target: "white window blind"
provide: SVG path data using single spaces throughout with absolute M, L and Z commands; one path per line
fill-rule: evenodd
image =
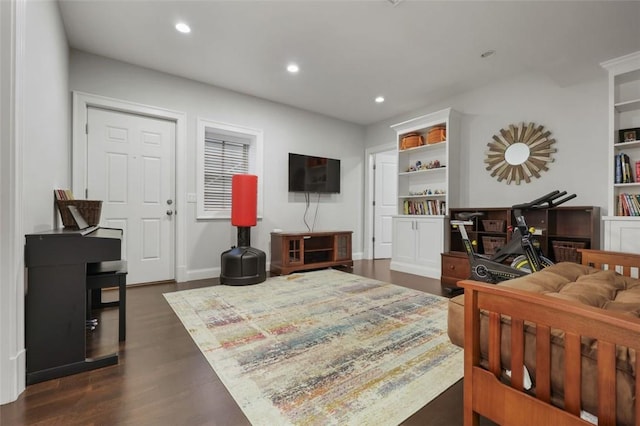
M 257 202 L 258 218 L 262 215 L 263 132 L 260 130 L 198 118 L 197 154 L 196 161 L 197 174 L 196 185 L 197 218 L 201 220 L 216 219 L 231 219 L 231 201 L 232 197 L 231 182 L 233 174 L 253 174 L 258 176 L 258 198 Z
M 249 157 L 250 145 L 245 143 L 231 142 L 218 139 L 209 138 L 205 138 L 204 155 L 204 206 L 206 211 L 211 211 L 231 209 L 231 182 L 233 174 L 247 174 L 249 171 Z

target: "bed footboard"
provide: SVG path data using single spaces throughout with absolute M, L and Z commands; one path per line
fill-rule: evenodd
M 577 304 L 563 300 L 505 287 L 465 280 L 458 283 L 465 289 L 464 318 L 464 424 L 478 426 L 480 415 L 502 425 L 591 425 L 580 417 L 581 407 L 581 338 L 588 337 L 597 341 L 598 401 L 598 424 L 602 426 L 616 426 L 616 345 L 640 351 L 640 319 L 626 315 Z M 564 398 L 563 409 L 551 404 L 551 329 L 564 331 Z M 525 321 L 528 326 L 535 325 L 536 340 L 535 349 L 536 355 L 535 392 L 526 392 L 523 387 L 524 335 Z M 511 331 L 511 365 L 501 365 L 501 318 L 509 316 Z M 489 317 L 488 358 L 488 369 L 481 366 L 480 339 L 480 326 L 481 310 Z M 640 425 L 640 405 L 637 401 L 629 410 L 634 410 L 635 425 Z M 500 379 L 504 369 L 511 370 L 511 379 L 507 381 Z M 640 395 L 640 381 L 635 381 L 635 395 Z M 635 360 L 635 372 L 640 368 L 640 355 Z

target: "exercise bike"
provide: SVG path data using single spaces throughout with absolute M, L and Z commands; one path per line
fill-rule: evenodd
M 512 206 L 516 224 L 509 243 L 499 248 L 492 256 L 488 256 L 476 253 L 465 229 L 465 225 L 473 225 L 477 217 L 484 216 L 479 212 L 463 212 L 456 215 L 456 220 L 449 221 L 451 225 L 459 229 L 465 251 L 469 259 L 471 270 L 471 279 L 489 283 L 496 283 L 526 275 L 540 270 L 554 263 L 543 255 L 538 244 L 533 235 L 533 231 L 527 224 L 523 212 L 530 210 L 554 208 L 576 197 L 576 193 L 566 196 L 567 192 L 556 190 L 544 196 L 527 203 L 519 204 Z

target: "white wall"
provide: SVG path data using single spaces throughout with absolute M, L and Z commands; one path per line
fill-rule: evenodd
M 270 259 L 270 231 L 275 228 L 287 230 L 306 230 L 303 220 L 305 205 L 303 195 L 288 194 L 287 183 L 288 176 L 287 165 L 289 152 L 332 157 L 341 159 L 342 185 L 340 195 L 322 195 L 315 230 L 354 230 L 353 245 L 356 256 L 362 251 L 362 228 L 364 127 L 253 97 L 83 52 L 71 50 L 69 89 L 186 113 L 187 120 L 187 151 L 186 156 L 187 180 L 187 193 L 196 193 L 196 121 L 198 117 L 264 131 L 264 217 L 252 231 L 251 242 L 253 246 L 265 251 Z M 196 204 L 188 203 L 185 209 L 177 206 L 178 214 L 187 214 L 187 273 L 189 279 L 219 275 L 220 254 L 236 243 L 236 229 L 231 226 L 229 220 L 207 221 L 196 221 Z M 313 220 L 316 196 L 313 196 L 312 209 L 307 216 L 309 221 Z
M 24 228 L 26 233 L 51 229 L 57 219 L 57 212 L 54 205 L 53 189 L 70 187 L 70 97 L 68 83 L 68 70 L 69 52 L 65 34 L 57 3 L 52 1 L 26 1 L 26 23 L 24 105 L 25 114 L 23 154 L 24 158 Z
M 366 130 L 366 146 L 376 146 L 394 139 L 395 135 L 389 126 L 402 121 L 447 107 L 451 107 L 461 112 L 461 207 L 509 206 L 518 203 L 529 201 L 555 189 L 565 190 L 579 196 L 566 205 L 591 205 L 600 206 L 604 216 L 607 206 L 607 179 L 608 101 L 606 73 L 603 69 L 601 78 L 582 84 L 563 88 L 541 75 L 529 74 L 476 90 L 395 118 L 368 126 Z M 549 170 L 542 173 L 540 179 L 533 178 L 532 183 L 510 184 L 499 182 L 485 170 L 484 161 L 487 144 L 493 135 L 510 124 L 524 122 L 544 125 L 556 140 L 557 153 L 553 154 L 555 161 L 549 164 Z
M 14 1 L 2 3 L 0 16 L 2 44 L 2 157 L 2 207 L 0 211 L 2 236 L 1 241 L 2 260 L 0 302 L 1 323 L 0 334 L 0 403 L 12 402 L 24 390 L 25 382 L 24 320 L 24 279 L 23 258 L 24 234 L 52 228 L 54 224 L 53 188 L 69 186 L 69 136 L 70 106 L 67 80 L 68 74 L 68 47 L 56 1 Z

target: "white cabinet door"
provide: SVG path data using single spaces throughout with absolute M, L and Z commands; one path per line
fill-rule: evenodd
M 604 218 L 605 232 L 604 238 L 605 240 L 604 249 L 611 251 L 633 253 L 640 253 L 640 220 L 630 217 L 626 219 L 620 215 L 613 218 Z
M 445 251 L 444 240 L 444 230 L 445 218 L 441 216 L 430 217 L 426 216 L 415 217 L 407 216 L 395 216 L 393 220 L 393 254 L 390 269 L 433 278 L 439 278 L 441 274 L 441 253 Z
M 441 254 L 443 251 L 443 243 L 444 239 L 443 230 L 443 222 L 442 218 L 427 218 L 416 220 L 416 250 L 415 261 L 420 265 L 432 269 L 440 269 L 441 265 Z
M 393 218 L 393 241 L 392 248 L 393 254 L 392 256 L 393 260 L 400 262 L 408 262 L 413 263 L 416 255 L 416 243 L 415 220 L 412 218 L 397 218 Z

